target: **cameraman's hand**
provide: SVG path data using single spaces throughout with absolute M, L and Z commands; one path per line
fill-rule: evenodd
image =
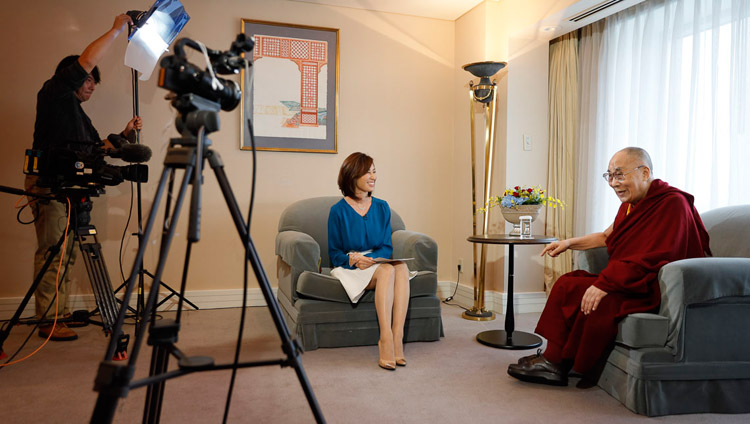
M 124 129 L 121 134 L 126 138 L 130 140 L 133 134 L 134 130 L 140 131 L 142 128 L 142 117 L 136 116 L 129 121 Z
M 115 20 L 111 29 L 115 31 L 116 36 L 120 34 L 124 30 L 126 29 L 128 24 L 133 24 L 132 18 L 126 14 L 121 14 L 116 16 Z

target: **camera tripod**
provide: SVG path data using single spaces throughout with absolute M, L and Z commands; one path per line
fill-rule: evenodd
M 98 241 L 96 228 L 90 224 L 90 212 L 93 206 L 90 197 L 98 195 L 104 191 L 100 188 L 69 188 L 57 190 L 55 196 L 41 196 L 35 193 L 2 187 L 2 191 L 36 197 L 41 197 L 49 201 L 55 201 L 66 202 L 66 198 L 70 200 L 70 208 L 69 213 L 73 222 L 75 238 L 73 242 L 77 244 L 83 257 L 96 303 L 102 319 L 101 323 L 89 321 L 102 326 L 105 334 L 110 334 L 117 317 L 118 305 L 112 288 L 109 274 L 101 252 L 101 245 Z M 66 235 L 64 231 L 56 243 L 48 249 L 46 260 L 7 326 L 0 333 L 0 351 L 11 330 L 18 322 L 22 313 L 54 259 L 61 249 Z M 115 341 L 115 349 L 112 354 L 116 358 L 122 358 L 127 349 L 129 335 L 120 334 Z M 57 322 L 65 322 L 59 318 Z
M 110 341 L 104 361 L 100 363 L 94 389 L 100 393 L 90 422 L 99 424 L 112 422 L 119 398 L 127 396 L 130 389 L 148 385 L 143 417 L 143 423 L 159 423 L 166 380 L 194 372 L 273 365 L 290 366 L 295 370 L 317 423 L 325 421 L 300 360 L 301 348 L 291 336 L 272 291 L 269 281 L 249 232 L 249 224 L 243 222 L 242 215 L 225 173 L 223 163 L 218 153 L 210 149 L 211 142 L 205 134 L 219 130 L 219 104 L 193 94 L 183 94 L 172 102 L 180 113 L 176 127 L 183 137 L 171 139 L 164 162 L 164 167 L 144 231 L 144 237 L 148 239 L 156 219 L 157 212 L 168 181 L 169 191 L 166 202 L 160 251 L 154 281 L 160 281 L 189 184 L 192 184 L 187 244 L 180 290 L 181 295 L 185 290 L 192 245 L 200 239 L 200 230 L 202 171 L 205 160 L 210 165 L 216 177 L 241 241 L 247 250 L 246 259 L 252 267 L 281 340 L 285 359 L 226 364 L 215 364 L 213 358 L 205 356 L 187 356 L 175 345 L 180 326 L 182 307 L 182 296 L 179 301 L 175 319 L 150 320 L 155 313 L 158 285 L 151 286 L 142 315 L 142 327 L 137 330 L 128 363 L 124 365 L 110 360 L 117 346 Z M 147 325 L 149 329 L 148 343 L 153 346 L 149 376 L 139 381 L 132 381 Z M 137 270 L 144 258 L 146 243 L 139 248 L 125 292 L 124 303 L 128 302 L 136 285 Z M 121 335 L 126 309 L 121 308 L 112 334 Z M 177 195 L 172 197 L 177 169 L 184 170 Z M 178 359 L 178 370 L 167 372 L 171 355 Z M 169 200 L 174 198 L 174 208 Z

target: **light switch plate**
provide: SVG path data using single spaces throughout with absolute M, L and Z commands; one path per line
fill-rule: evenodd
M 523 150 L 526 151 L 531 151 L 532 149 L 532 139 L 530 135 L 524 135 L 523 138 Z

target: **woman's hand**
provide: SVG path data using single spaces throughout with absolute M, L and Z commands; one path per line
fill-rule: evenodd
M 555 257 L 569 249 L 570 245 L 570 241 L 566 239 L 566 240 L 559 241 L 553 242 L 545 246 L 540 256 L 547 254 L 552 257 Z
M 366 269 L 375 264 L 375 260 L 373 258 L 360 254 L 362 253 L 354 252 L 349 255 L 349 265 L 355 268 L 360 269 Z

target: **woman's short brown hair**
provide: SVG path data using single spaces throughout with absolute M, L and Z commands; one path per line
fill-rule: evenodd
M 341 167 L 338 177 L 338 184 L 339 188 L 344 195 L 350 197 L 355 197 L 356 189 L 356 180 L 366 174 L 369 170 L 373 163 L 373 158 L 361 152 L 355 152 L 348 156 L 344 161 Z M 373 195 L 369 191 L 368 196 Z

